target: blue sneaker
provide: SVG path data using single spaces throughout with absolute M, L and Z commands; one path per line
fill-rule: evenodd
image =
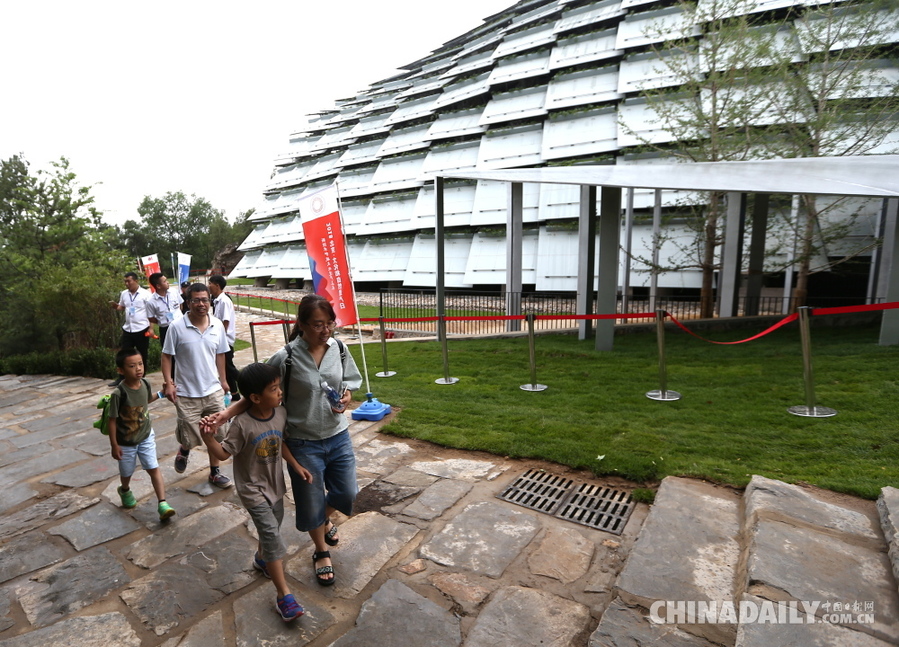
M 288 594 L 282 598 L 276 598 L 276 608 L 284 621 L 289 622 L 304 614 L 304 610 L 302 606 L 298 604 L 292 594 Z
M 267 578 L 272 579 L 268 572 L 266 562 L 259 557 L 258 553 L 254 555 L 253 566 L 263 574 Z

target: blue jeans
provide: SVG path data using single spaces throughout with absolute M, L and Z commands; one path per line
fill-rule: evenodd
M 302 480 L 288 465 L 288 471 L 291 481 L 296 509 L 296 527 L 298 531 L 307 532 L 322 526 L 326 520 L 326 507 L 329 506 L 348 516 L 352 515 L 353 503 L 357 495 L 356 463 L 348 428 L 332 437 L 322 440 L 305 440 L 285 438 L 285 442 L 294 458 L 313 475 L 313 483 Z

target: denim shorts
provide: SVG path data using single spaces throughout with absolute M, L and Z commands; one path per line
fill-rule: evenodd
M 284 558 L 287 552 L 285 544 L 281 536 L 280 529 L 284 514 L 283 498 L 272 505 L 265 505 L 255 506 L 247 510 L 257 530 L 259 537 L 260 552 L 259 557 L 266 562 L 280 560 Z
M 308 483 L 300 478 L 292 469 L 288 469 L 291 480 L 296 510 L 296 526 L 298 531 L 307 532 L 323 525 L 326 520 L 326 507 L 329 506 L 348 516 L 352 515 L 353 503 L 357 495 L 356 463 L 349 431 L 345 430 L 325 440 L 306 440 L 285 438 L 285 443 L 296 460 L 312 474 L 313 482 Z
M 150 435 L 137 445 L 132 446 L 120 445 L 122 452 L 122 458 L 118 461 L 119 467 L 119 473 L 121 477 L 130 478 L 133 474 L 135 470 L 137 460 L 138 458 L 144 470 L 150 470 L 158 467 L 158 463 L 156 451 L 155 432 L 151 429 Z

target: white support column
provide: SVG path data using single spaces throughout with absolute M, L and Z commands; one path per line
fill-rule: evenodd
M 752 229 L 750 243 L 746 296 L 744 312 L 746 316 L 758 315 L 759 311 L 763 282 L 765 247 L 767 231 L 770 195 L 760 193 L 755 195 L 752 218 Z
M 884 288 L 883 295 L 886 302 L 892 302 L 899 301 L 899 256 L 899 236 L 897 236 L 897 218 L 899 218 L 899 199 L 891 198 L 885 201 L 885 222 L 883 244 L 883 258 L 880 269 L 881 283 Z M 899 345 L 899 309 L 883 310 L 879 345 Z
M 617 312 L 617 292 L 618 284 L 617 275 L 619 264 L 618 254 L 621 219 L 621 188 L 602 186 L 601 191 L 599 227 L 599 269 L 597 299 L 597 314 L 610 314 Z M 596 350 L 611 351 L 613 346 L 615 319 L 604 319 L 596 321 L 596 335 L 595 346 Z
M 622 283 L 621 287 L 622 295 L 622 312 L 626 313 L 629 311 L 630 295 L 630 273 L 631 267 L 633 216 L 634 188 L 627 188 L 624 224 L 624 250 L 622 268 Z
M 581 185 L 580 190 L 579 221 L 578 228 L 578 258 L 576 308 L 576 313 L 581 315 L 594 314 L 593 307 L 595 273 L 596 261 L 596 229 L 597 223 L 596 200 L 597 192 L 595 186 Z M 592 322 L 581 319 L 578 323 L 578 339 L 583 341 L 587 339 L 592 329 Z
M 740 284 L 742 257 L 742 245 L 744 233 L 746 195 L 735 192 L 728 192 L 725 228 L 725 239 L 722 254 L 719 288 L 719 316 L 723 318 L 736 316 L 738 309 L 738 301 Z

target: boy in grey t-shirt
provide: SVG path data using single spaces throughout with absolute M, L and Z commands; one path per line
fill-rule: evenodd
M 202 437 L 210 454 L 222 461 L 233 457 L 234 475 L 237 492 L 257 528 L 259 539 L 258 549 L 254 559 L 254 566 L 272 580 L 277 590 L 276 607 L 283 620 L 290 621 L 303 614 L 303 610 L 289 590 L 282 565 L 287 550 L 279 532 L 284 512 L 283 499 L 286 489 L 281 457 L 307 482 L 311 482 L 312 475 L 296 461 L 290 452 L 282 449 L 286 413 L 281 404 L 280 370 L 263 363 L 253 363 L 239 372 L 238 381 L 240 392 L 252 403 L 247 411 L 236 416 L 221 443 L 214 438 L 214 429 L 204 427 Z

